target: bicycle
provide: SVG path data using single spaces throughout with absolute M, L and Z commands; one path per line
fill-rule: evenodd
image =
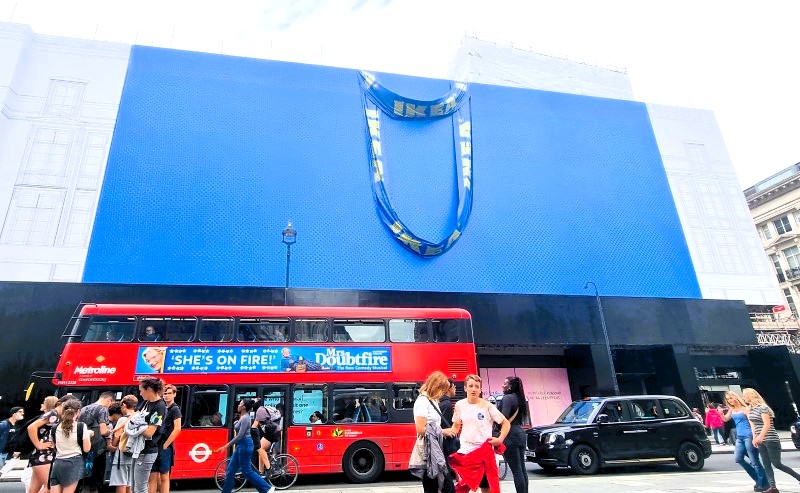
M 505 480 L 508 471 L 508 466 L 505 460 L 502 455 L 496 454 L 496 457 L 498 465 L 498 473 L 500 481 Z
M 269 467 L 260 475 L 277 490 L 282 490 L 287 489 L 294 485 L 299 475 L 299 463 L 292 455 L 283 453 L 274 455 L 270 454 L 270 462 Z M 230 458 L 225 458 L 220 462 L 216 468 L 214 477 L 218 489 L 221 491 L 226 477 L 226 473 Z M 237 492 L 243 488 L 247 481 L 240 470 L 236 472 L 234 480 L 233 491 Z M 258 472 L 258 464 L 256 463 L 253 468 Z

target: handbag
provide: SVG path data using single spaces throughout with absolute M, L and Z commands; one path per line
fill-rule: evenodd
M 427 461 L 425 441 L 426 440 L 425 435 L 421 436 L 417 436 L 414 446 L 413 446 L 409 461 L 409 469 L 413 471 L 416 470 L 425 470 L 427 467 Z
M 453 453 L 457 452 L 460 448 L 460 440 L 457 436 L 455 437 L 444 437 L 443 439 L 442 448 L 443 454 L 447 457 Z M 446 428 L 452 428 L 452 423 L 448 420 L 443 415 L 436 405 L 428 398 L 429 402 L 434 409 L 440 416 L 445 424 L 447 425 Z

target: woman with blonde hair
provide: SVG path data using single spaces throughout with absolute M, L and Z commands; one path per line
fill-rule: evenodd
M 59 414 L 57 408 L 66 398 L 60 399 L 54 396 L 47 396 L 40 407 L 41 415 L 29 425 L 26 431 L 34 447 L 28 463 L 31 468 L 31 480 L 27 493 L 37 493 L 41 490 L 45 493 L 49 492 L 48 485 L 48 479 L 51 465 L 55 457 L 55 453 L 50 438 L 50 429 L 59 423 Z
M 755 482 L 754 491 L 765 491 L 769 486 L 764 470 L 759 457 L 759 450 L 753 446 L 753 435 L 748 416 L 750 409 L 736 392 L 729 391 L 724 394 L 727 410 L 722 417 L 725 422 L 734 421 L 736 432 L 734 458 L 735 462 L 740 465 Z
M 752 428 L 753 438 L 753 445 L 758 448 L 762 459 L 765 473 L 769 486 L 765 493 L 778 493 L 774 476 L 773 466 L 800 481 L 800 474 L 781 462 L 781 448 L 780 439 L 774 426 L 774 412 L 765 402 L 762 396 L 755 390 L 747 387 L 743 392 L 743 400 L 750 408 L 748 416 Z
M 434 447 L 438 442 L 438 451 L 444 464 L 440 462 L 433 464 L 432 459 L 429 454 L 427 467 L 425 471 L 418 470 L 416 475 L 421 476 L 424 493 L 436 493 L 440 490 L 444 493 L 452 493 L 454 489 L 453 481 L 450 475 L 441 447 L 441 437 L 453 437 L 458 434 L 452 425 L 442 430 L 442 415 L 439 406 L 439 399 L 449 391 L 451 385 L 446 375 L 440 371 L 436 371 L 429 375 L 420 388 L 420 392 L 414 404 L 413 411 L 417 435 L 419 439 L 432 435 L 440 437 L 436 440 L 429 440 L 430 447 Z

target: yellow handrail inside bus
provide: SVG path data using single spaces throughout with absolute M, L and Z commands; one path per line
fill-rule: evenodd
M 25 401 L 27 402 L 29 399 L 31 395 L 34 388 L 35 383 L 33 382 L 31 382 L 27 388 L 25 394 Z

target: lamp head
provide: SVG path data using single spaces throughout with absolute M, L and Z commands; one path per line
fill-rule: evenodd
M 282 242 L 287 245 L 291 245 L 295 243 L 297 234 L 296 230 L 292 226 L 292 222 L 288 221 L 287 227 L 282 233 Z
M 584 285 L 583 289 L 585 290 L 588 289 L 588 284 L 589 286 L 588 282 Z

